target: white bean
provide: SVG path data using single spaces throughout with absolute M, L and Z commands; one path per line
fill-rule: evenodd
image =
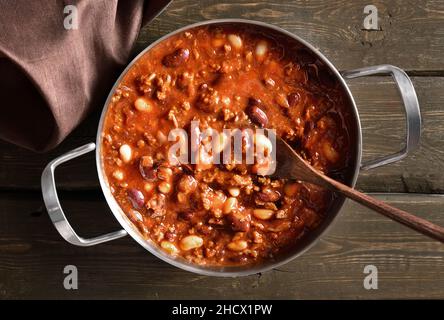
M 137 99 L 136 99 L 134 103 L 135 108 L 139 111 L 143 112 L 147 112 L 152 110 L 152 108 L 151 104 L 149 104 L 147 100 L 141 97 Z
M 166 194 L 168 194 L 171 190 L 171 186 L 168 182 L 164 181 L 163 181 L 158 185 L 158 189 L 161 193 Z
M 223 209 L 223 213 L 226 214 L 230 213 L 232 211 L 237 208 L 237 203 L 238 203 L 236 198 L 234 197 L 230 197 L 224 202 Z
M 195 235 L 190 235 L 181 239 L 180 244 L 181 249 L 187 251 L 192 249 L 201 247 L 203 244 L 203 239 Z
M 176 246 L 172 243 L 168 241 L 162 241 L 161 243 L 161 247 L 168 253 L 172 255 L 174 255 L 178 253 L 179 251 Z
M 228 39 L 232 46 L 236 48 L 236 49 L 240 49 L 242 46 L 242 40 L 239 36 L 234 34 L 230 34 L 229 36 L 228 34 Z
M 120 147 L 119 151 L 121 160 L 125 162 L 126 163 L 130 161 L 132 157 L 132 150 L 130 146 L 126 144 L 124 144 Z
M 151 190 L 153 190 L 155 186 L 154 184 L 150 182 L 146 182 L 144 185 L 144 190 L 149 193 L 153 191 Z
M 228 249 L 229 249 L 233 251 L 240 251 L 244 250 L 248 247 L 248 243 L 244 240 L 236 240 L 231 242 L 227 245 Z
M 253 211 L 253 215 L 257 218 L 263 220 L 267 220 L 271 218 L 273 216 L 274 212 L 273 210 L 267 209 L 254 209 Z
M 228 191 L 231 196 L 235 197 L 239 196 L 240 192 L 240 189 L 236 187 L 231 187 L 227 189 L 229 190 Z
M 267 51 L 267 43 L 264 41 L 260 41 L 256 47 L 255 53 L 258 58 L 262 59 L 266 53 Z
M 123 180 L 124 176 L 124 173 L 120 170 L 116 170 L 113 172 L 113 176 L 115 179 L 120 181 Z

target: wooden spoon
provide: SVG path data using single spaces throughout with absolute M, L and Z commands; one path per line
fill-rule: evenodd
M 444 243 L 444 228 L 434 224 L 426 220 L 394 207 L 360 192 L 333 179 L 325 175 L 318 171 L 301 158 L 284 140 L 276 136 L 276 159 L 277 163 L 275 172 L 270 176 L 289 179 L 295 179 L 315 184 L 333 191 L 338 192 L 351 199 L 400 223 L 412 229 L 437 240 Z

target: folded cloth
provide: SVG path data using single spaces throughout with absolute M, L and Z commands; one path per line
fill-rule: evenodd
M 102 106 L 111 87 L 119 73 L 127 62 L 141 26 L 157 15 L 172 0 L 84 0 L 80 1 L 14 0 L 0 1 L 0 138 L 35 151 L 46 151 L 56 146 L 79 124 L 92 109 Z

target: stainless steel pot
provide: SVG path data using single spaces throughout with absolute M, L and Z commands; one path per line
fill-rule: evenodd
M 403 158 L 419 143 L 421 128 L 421 121 L 419 105 L 415 91 L 411 81 L 404 71 L 392 65 L 381 65 L 346 71 L 340 73 L 329 60 L 310 44 L 297 36 L 278 27 L 261 22 L 237 19 L 222 19 L 202 22 L 190 25 L 175 31 L 161 38 L 146 48 L 130 63 L 117 80 L 108 97 L 103 109 L 97 133 L 96 143 L 90 143 L 73 150 L 55 159 L 47 165 L 42 174 L 41 183 L 44 201 L 51 219 L 58 231 L 64 239 L 74 245 L 81 246 L 91 246 L 123 237 L 128 234 L 147 250 L 164 261 L 182 269 L 199 274 L 215 276 L 243 276 L 266 271 L 286 263 L 300 255 L 314 244 L 326 231 L 340 210 L 344 201 L 343 197 L 338 197 L 322 225 L 310 234 L 293 250 L 276 261 L 269 261 L 259 265 L 234 267 L 209 267 L 192 264 L 180 257 L 175 258 L 167 254 L 158 248 L 156 244 L 144 237 L 126 216 L 112 195 L 103 168 L 101 153 L 102 130 L 107 109 L 114 91 L 126 73 L 140 57 L 160 42 L 175 34 L 198 26 L 220 24 L 243 24 L 273 31 L 297 41 L 321 60 L 327 66 L 342 85 L 349 98 L 355 120 L 356 149 L 353 164 L 346 182 L 354 187 L 360 169 L 367 170 L 395 162 Z M 367 163 L 361 163 L 362 143 L 362 136 L 360 120 L 357 108 L 352 95 L 345 80 L 376 74 L 390 74 L 396 83 L 405 107 L 406 125 L 407 133 L 403 149 L 397 153 L 385 156 Z M 122 230 L 89 239 L 78 236 L 69 223 L 59 202 L 54 176 L 54 171 L 58 165 L 94 150 L 96 148 L 96 164 L 101 187 L 111 211 L 122 226 Z

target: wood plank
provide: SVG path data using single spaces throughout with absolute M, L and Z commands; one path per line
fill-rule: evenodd
M 444 132 L 444 110 L 441 105 L 444 98 L 444 77 L 414 77 L 413 82 L 417 91 L 423 116 L 423 134 L 420 148 L 412 153 L 409 157 L 397 163 L 366 172 L 361 172 L 358 182 L 358 188 L 368 192 L 399 192 L 444 193 L 444 152 L 443 148 Z M 364 135 L 364 159 L 370 159 L 397 151 L 401 146 L 405 134 L 402 104 L 396 89 L 390 77 L 368 77 L 370 78 L 352 80 L 348 82 L 354 95 L 361 116 Z M 46 154 L 36 154 L 0 141 L 0 189 L 31 189 L 38 190 L 40 186 L 40 175 L 45 165 L 53 158 L 71 149 L 95 140 L 96 129 L 98 121 L 98 113 L 95 113 L 83 124 L 60 146 L 53 151 Z M 58 172 L 58 181 L 61 189 L 89 189 L 98 187 L 98 183 L 93 152 L 63 165 Z
M 370 3 L 366 0 L 349 1 L 345 0 L 316 0 L 312 1 L 260 0 L 253 1 L 245 0 L 205 0 L 199 1 L 175 0 L 160 16 L 142 30 L 137 43 L 136 52 L 140 51 L 148 44 L 168 33 L 189 24 L 209 19 L 228 18 L 240 18 L 264 21 L 281 27 L 300 36 L 317 47 L 340 69 L 348 69 L 371 65 L 389 63 L 410 71 L 429 71 L 444 70 L 444 62 L 441 58 L 444 47 L 444 3 L 438 0 L 426 1 L 416 0 L 407 2 L 400 0 L 384 0 Z M 363 31 L 364 7 L 369 4 L 375 4 L 378 10 L 380 31 Z
M 327 235 L 306 253 L 297 259 L 275 270 L 259 275 L 230 279 L 201 276 L 186 272 L 162 262 L 150 254 L 128 237 L 105 244 L 87 248 L 74 247 L 61 239 L 42 208 L 42 201 L 37 193 L 3 192 L 0 197 L 0 298 L 78 298 L 91 299 L 96 298 L 197 299 L 201 298 L 260 299 L 287 298 L 295 299 L 306 298 L 316 299 L 349 298 L 444 298 L 444 249 L 442 245 L 355 204 L 348 202 Z M 99 193 L 64 193 L 61 197 L 64 208 L 75 229 L 83 236 L 91 236 L 117 229 L 118 225 L 107 209 Z M 444 196 L 408 195 L 392 195 L 377 195 L 392 204 L 443 225 L 442 208 L 444 204 Z M 79 273 L 79 291 L 68 291 L 63 288 L 63 267 L 69 264 L 77 266 Z M 363 286 L 364 265 L 376 265 L 379 274 L 378 290 L 365 290 Z

